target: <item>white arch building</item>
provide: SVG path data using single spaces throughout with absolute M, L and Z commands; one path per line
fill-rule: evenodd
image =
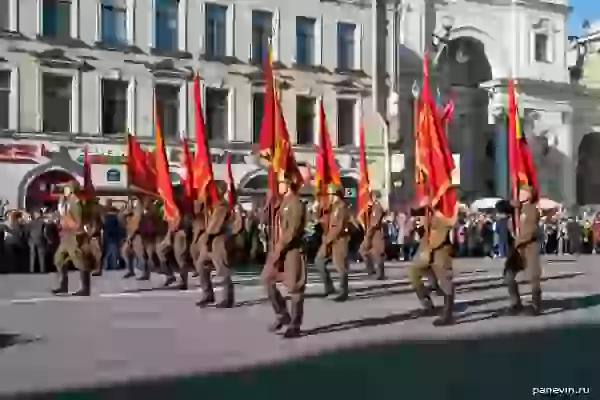
M 168 136 L 173 172 L 177 172 L 179 131 L 194 133 L 190 73 L 197 70 L 202 78 L 204 100 L 213 105 L 204 112 L 212 125 L 215 172 L 218 179 L 225 179 L 224 151 L 235 153 L 233 171 L 236 181 L 248 183 L 259 167 L 252 156 L 259 114 L 253 104 L 260 104 L 261 74 L 256 64 L 266 32 L 275 32 L 273 54 L 279 76 L 286 84 L 281 96 L 285 115 L 299 160 L 313 166 L 317 124 L 315 108 L 319 97 L 324 99 L 328 125 L 341 168 L 350 177 L 357 175 L 357 140 L 361 121 L 366 126 L 371 178 L 375 190 L 384 190 L 386 165 L 384 153 L 389 144 L 392 192 L 402 200 L 410 197 L 412 176 L 413 81 L 420 81 L 423 53 L 436 51 L 431 46 L 433 33 L 449 40 L 436 71 L 442 93 L 450 88 L 456 99 L 456 116 L 449 130 L 454 153 L 458 155 L 460 189 L 466 199 L 494 195 L 505 186 L 499 180 L 501 151 L 494 150 L 502 125 L 500 117 L 507 77 L 517 77 L 521 93 L 520 100 L 536 155 L 543 194 L 557 201 L 575 202 L 573 153 L 579 143 L 572 131 L 574 90 L 568 79 L 566 31 L 567 1 L 502 0 L 437 2 L 422 0 L 314 0 L 298 1 L 264 0 L 215 2 L 187 0 L 173 1 L 171 10 L 156 9 L 155 1 L 118 0 L 110 13 L 103 11 L 103 1 L 73 0 L 59 11 L 69 24 L 50 25 L 44 15 L 44 0 L 0 0 L 0 162 L 0 196 L 19 206 L 40 191 L 46 182 L 34 179 L 48 170 L 62 170 L 80 178 L 80 159 L 84 147 L 102 156 L 92 170 L 96 186 L 117 189 L 128 184 L 119 156 L 126 153 L 125 144 L 114 130 L 135 132 L 142 141 L 152 142 L 152 100 L 156 84 L 165 108 L 163 132 Z M 390 141 L 385 140 L 376 112 L 391 115 Z M 399 92 L 398 110 L 385 110 L 391 91 Z M 442 23 L 452 16 L 451 27 Z M 165 14 L 174 18 L 163 24 Z

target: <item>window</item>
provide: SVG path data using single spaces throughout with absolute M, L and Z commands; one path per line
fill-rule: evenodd
M 205 98 L 206 117 L 207 139 L 210 141 L 228 141 L 228 102 L 229 92 L 227 89 L 207 88 Z
M 179 133 L 179 95 L 181 89 L 179 85 L 167 84 L 156 84 L 155 91 L 158 115 L 160 119 L 161 129 L 162 134 L 166 137 L 178 137 Z
M 155 42 L 154 47 L 159 50 L 168 51 L 173 51 L 178 49 L 178 22 L 179 0 L 155 0 Z
M 314 145 L 315 114 L 316 100 L 310 97 L 298 96 L 296 100 L 296 113 L 297 135 L 297 144 L 302 145 Z
M 260 131 L 264 114 L 264 93 L 260 92 L 255 92 L 252 96 L 252 114 L 253 118 L 252 135 L 252 139 L 253 143 L 258 143 L 260 140 Z
M 11 28 L 10 25 L 10 1 L 0 1 L 0 31 L 4 30 L 8 30 Z
M 354 145 L 355 123 L 356 101 L 355 99 L 337 99 L 337 106 L 338 113 L 337 118 L 337 131 L 338 147 Z
M 346 23 L 338 23 L 337 28 L 337 68 L 341 70 L 350 70 L 355 68 L 355 37 L 356 27 L 354 24 Z
M 43 73 L 42 78 L 43 108 L 43 132 L 71 132 L 72 99 L 72 88 L 73 78 L 69 76 L 57 75 L 49 73 Z
M 535 61 L 540 62 L 548 62 L 548 35 L 541 33 L 535 33 Z
M 310 66 L 314 64 L 314 58 L 315 52 L 314 45 L 315 25 L 316 21 L 312 18 L 302 17 L 296 17 L 296 64 L 304 66 Z
M 102 0 L 101 7 L 101 19 L 102 23 L 101 30 L 101 40 L 106 43 L 116 45 L 123 45 L 127 44 L 127 9 L 126 0 Z
M 125 133 L 127 129 L 127 93 L 128 83 L 124 81 L 114 80 L 102 80 L 102 133 L 107 134 Z
M 267 11 L 252 11 L 252 47 L 251 62 L 254 64 L 262 64 L 266 58 L 269 41 L 272 34 L 272 13 Z
M 71 7 L 71 0 L 43 0 L 43 4 L 42 31 L 42 35 L 48 37 L 62 39 L 71 37 L 70 27 Z
M 226 24 L 227 8 L 228 7 L 216 4 L 206 3 L 205 26 L 206 31 L 205 40 L 205 55 L 208 57 L 223 57 L 227 55 L 226 52 L 227 26 Z
M 11 78 L 11 71 L 0 71 L 0 130 L 9 128 L 9 122 L 10 100 L 10 91 L 11 86 L 10 82 Z

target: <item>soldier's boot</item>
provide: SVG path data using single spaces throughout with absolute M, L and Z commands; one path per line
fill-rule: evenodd
M 80 271 L 81 288 L 77 291 L 72 294 L 74 296 L 90 296 L 91 292 L 91 275 L 90 271 Z
M 315 265 L 319 272 L 321 278 L 323 282 L 324 288 L 323 296 L 326 297 L 334 293 L 335 293 L 335 288 L 329 272 L 326 267 L 325 261 L 317 259 Z
M 542 311 L 542 296 L 541 289 L 537 289 L 532 291 L 532 302 L 531 307 L 528 312 L 529 315 L 533 316 L 537 316 L 541 315 Z
M 103 275 L 102 263 L 100 259 L 97 264 L 98 264 L 97 268 L 92 272 L 92 276 L 98 277 Z
M 324 286 L 323 297 L 326 297 L 335 292 L 335 289 L 329 272 L 326 267 L 326 261 L 322 257 L 318 256 L 315 260 L 314 264 L 319 274 Z
M 442 297 L 445 295 L 444 291 L 440 288 L 439 282 L 437 278 L 431 269 L 427 269 L 426 273 L 429 286 L 428 286 L 430 293 L 434 293 L 438 296 Z
M 291 307 L 291 319 L 290 323 L 285 331 L 283 335 L 284 338 L 296 338 L 301 336 L 301 327 L 303 319 L 304 307 L 304 298 L 296 296 L 292 296 Z
M 376 271 L 373 264 L 373 261 L 370 255 L 365 255 L 364 257 L 363 255 L 365 266 L 365 268 L 368 275 L 371 276 L 376 275 Z
M 423 286 L 422 286 L 415 290 L 417 297 L 422 307 L 418 312 L 419 316 L 431 316 L 435 315 L 435 307 L 432 301 L 427 289 Z
M 444 296 L 444 305 L 441 316 L 433 321 L 433 325 L 438 327 L 445 326 L 453 325 L 454 323 L 453 311 L 454 303 L 454 292 Z
M 275 284 L 267 286 L 267 295 L 270 302 L 276 315 L 276 321 L 270 325 L 268 329 L 269 331 L 274 333 L 287 326 L 291 323 L 291 318 L 289 313 L 288 313 L 285 300 L 277 288 Z
M 164 260 L 166 261 L 161 260 L 160 263 L 160 270 L 162 271 L 166 278 L 163 284 L 163 287 L 167 287 L 176 282 L 176 279 L 173 272 L 169 266 L 169 265 L 168 261 Z
M 66 268 L 67 267 L 63 267 L 58 270 L 59 279 L 59 283 L 57 287 L 51 290 L 51 293 L 55 295 L 68 293 L 68 272 Z
M 382 259 L 377 262 L 377 275 L 376 280 L 385 280 L 386 278 L 385 273 L 384 260 Z
M 202 290 L 202 295 L 200 300 L 195 304 L 201 308 L 205 308 L 214 303 L 215 301 L 215 296 L 213 287 L 211 279 L 211 271 L 207 268 L 203 268 L 199 273 L 200 286 Z
M 179 270 L 180 278 L 179 290 L 180 290 L 184 291 L 188 289 L 188 283 L 189 271 L 187 265 L 182 265 Z
M 216 308 L 233 308 L 235 305 L 234 289 L 234 285 L 231 279 L 227 279 L 223 285 L 222 298 L 216 305 Z
M 130 257 L 126 257 L 124 260 L 125 265 L 127 273 L 122 278 L 127 279 L 133 277 L 135 277 L 134 266 L 134 260 Z
M 508 307 L 503 314 L 510 316 L 515 316 L 521 314 L 524 310 L 519 291 L 518 283 L 514 280 L 507 280 L 507 287 L 509 295 L 510 303 Z
M 139 262 L 139 268 L 143 271 L 142 276 L 138 277 L 137 280 L 140 281 L 146 281 L 150 280 L 151 273 L 150 272 L 150 266 L 148 260 L 144 258 L 140 258 L 138 262 Z
M 349 294 L 348 277 L 348 272 L 344 272 L 340 274 L 339 291 L 339 292 L 333 299 L 334 301 L 339 302 L 345 302 L 348 298 Z

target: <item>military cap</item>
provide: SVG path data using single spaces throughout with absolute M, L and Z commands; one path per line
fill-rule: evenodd
M 528 192 L 532 193 L 533 192 L 533 188 L 529 185 L 524 185 L 519 187 L 519 190 Z
M 334 183 L 330 183 L 327 187 L 327 194 L 330 195 L 340 195 L 342 192 L 342 187 L 339 185 Z
M 65 187 L 67 187 L 71 189 L 73 191 L 78 190 L 80 187 L 80 185 L 78 181 L 76 180 L 71 180 L 65 184 Z

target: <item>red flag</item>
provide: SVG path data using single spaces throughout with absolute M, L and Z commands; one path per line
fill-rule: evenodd
M 511 199 L 517 200 L 519 188 L 526 185 L 531 187 L 533 195 L 534 201 L 539 200 L 539 189 L 535 167 L 533 161 L 533 157 L 526 138 L 521 129 L 514 83 L 512 79 L 508 83 L 508 99 L 509 103 L 508 108 L 508 163 L 511 192 Z
M 202 113 L 202 105 L 201 101 L 199 77 L 195 75 L 193 85 L 194 105 L 196 128 L 196 148 L 193 171 L 194 183 L 193 185 L 197 192 L 198 198 L 204 200 L 210 206 L 218 202 L 218 196 L 215 183 L 211 160 L 211 155 L 207 144 L 207 140 L 205 132 L 205 125 Z
M 189 147 L 189 142 L 186 136 L 182 133 L 181 137 L 183 149 L 183 165 L 185 172 L 185 178 L 182 183 L 183 185 L 183 189 L 184 203 L 188 210 L 192 210 L 194 200 L 195 200 L 194 182 L 193 163 L 192 156 Z
M 275 202 L 278 196 L 276 181 L 278 175 L 285 174 L 290 176 L 292 180 L 298 187 L 303 183 L 303 179 L 295 159 L 288 132 L 275 85 L 272 66 L 271 49 L 269 44 L 264 68 L 265 84 L 264 109 L 263 118 L 261 126 L 258 150 L 261 158 L 269 167 L 269 199 Z
M 163 203 L 163 218 L 168 222 L 170 226 L 176 225 L 180 222 L 181 218 L 180 212 L 175 202 L 172 185 L 169 173 L 169 167 L 164 142 L 161 131 L 159 118 L 157 110 L 156 102 L 154 103 L 155 149 L 155 162 L 157 175 L 157 179 L 156 183 L 159 195 Z
M 226 157 L 227 179 L 226 181 L 227 185 L 227 198 L 230 211 L 232 210 L 237 200 L 235 182 L 233 177 L 231 161 L 231 156 L 229 152 L 227 152 Z
M 428 56 L 425 54 L 423 66 L 423 87 L 421 93 L 422 100 L 418 124 L 418 135 L 421 140 L 417 154 L 421 165 L 420 169 L 423 174 L 425 181 L 424 185 L 433 208 L 438 210 L 447 218 L 454 219 L 457 215 L 458 207 L 456 190 L 452 185 L 452 175 L 455 168 L 448 140 L 442 127 L 442 122 L 429 88 L 429 65 Z
M 263 99 L 263 116 L 260 127 L 258 149 L 262 161 L 269 165 L 271 164 L 274 151 L 275 141 L 276 103 L 275 78 L 273 72 L 271 49 L 270 43 L 267 48 L 266 58 L 263 67 L 263 73 L 265 85 L 265 91 Z
M 156 172 L 154 160 L 154 156 L 143 149 L 133 134 L 127 134 L 127 144 L 128 148 L 127 163 L 127 168 L 129 185 L 146 192 L 153 193 L 157 193 L 156 182 Z
M 371 190 L 366 153 L 365 132 L 364 125 L 361 125 L 359 136 L 359 168 L 360 178 L 358 184 L 358 190 L 357 205 L 358 211 L 357 218 L 363 227 L 366 227 L 367 218 L 369 210 L 368 209 L 372 200 Z
M 96 192 L 92 181 L 91 166 L 88 148 L 87 149 L 87 145 L 84 150 L 83 171 L 83 195 L 86 200 L 91 200 L 96 198 Z
M 340 172 L 334 155 L 331 141 L 327 126 L 326 117 L 322 98 L 319 104 L 319 132 L 316 156 L 315 188 L 316 190 L 315 197 L 320 198 L 327 195 L 327 186 L 332 183 L 337 185 L 341 185 Z

